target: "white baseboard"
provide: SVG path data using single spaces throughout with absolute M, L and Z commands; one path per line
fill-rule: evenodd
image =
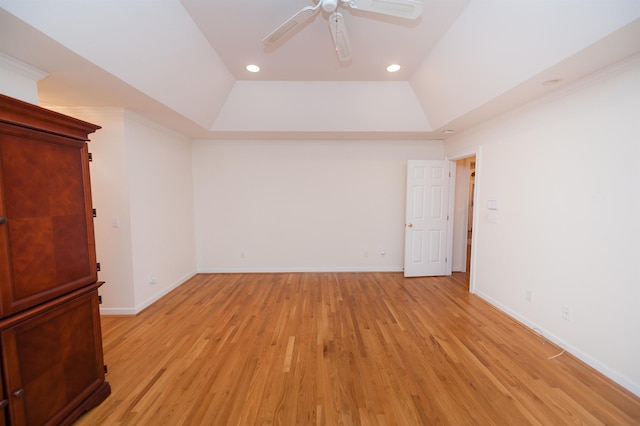
M 107 316 L 134 316 L 141 312 L 146 308 L 179 286 L 184 283 L 197 274 L 197 271 L 192 271 L 165 288 L 160 292 L 154 295 L 135 307 L 136 308 L 100 308 L 100 314 Z
M 135 308 L 104 308 L 100 307 L 100 315 L 103 316 L 135 316 L 137 313 Z
M 569 344 L 557 336 L 525 318 L 500 303 L 484 293 L 476 290 L 475 294 L 498 309 L 510 316 L 527 327 L 537 331 L 542 334 L 545 339 L 550 341 L 574 356 L 583 362 L 634 394 L 640 397 L 640 384 L 636 383 L 592 357 Z
M 303 273 L 322 272 L 403 272 L 403 267 L 277 267 L 275 268 L 206 268 L 198 269 L 198 273 L 295 273 L 299 272 Z

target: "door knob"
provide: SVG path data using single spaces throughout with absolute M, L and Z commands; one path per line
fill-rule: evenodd
M 408 226 L 406 227 L 412 228 L 413 224 L 412 226 L 412 223 L 410 223 L 406 225 Z
M 17 398 L 21 398 L 23 397 L 25 393 L 24 389 L 20 389 L 13 392 L 13 396 Z

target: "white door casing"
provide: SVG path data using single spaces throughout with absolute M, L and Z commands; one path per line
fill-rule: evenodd
M 450 162 L 445 160 L 409 160 L 407 170 L 407 189 L 405 223 L 405 244 L 404 277 L 449 275 L 452 269 L 447 265 L 450 255 L 449 232 Z

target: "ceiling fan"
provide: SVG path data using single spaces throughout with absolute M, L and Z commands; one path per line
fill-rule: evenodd
M 340 6 L 397 17 L 411 19 L 416 19 L 422 14 L 423 6 L 421 0 L 317 0 L 317 5 L 303 8 L 273 31 L 263 39 L 263 44 L 267 46 L 273 46 L 285 35 L 297 29 L 317 13 L 322 8 L 325 12 L 330 13 L 329 20 L 329 27 L 339 61 L 348 61 L 351 57 L 351 46 L 342 15 L 336 9 Z

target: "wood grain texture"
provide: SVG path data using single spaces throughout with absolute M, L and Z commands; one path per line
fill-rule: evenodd
M 395 273 L 295 273 L 287 274 L 199 274 L 135 317 L 103 317 L 104 352 L 113 393 L 107 400 L 78 420 L 77 425 L 310 425 L 539 424 L 640 424 L 640 400 L 568 354 L 549 359 L 561 350 L 467 291 L 467 275 L 458 273 L 448 277 L 406 279 Z
M 7 218 L 0 228 L 0 251 L 8 261 L 0 262 L 0 274 L 2 285 L 0 291 L 1 317 L 29 308 L 88 284 L 97 281 L 90 185 L 86 143 L 49 132 L 35 132 L 16 124 L 3 124 L 5 109 L 0 96 L 0 216 Z M 33 106 L 39 114 L 44 112 Z M 77 122 L 70 118 L 72 126 Z M 60 117 L 54 114 L 56 121 Z

